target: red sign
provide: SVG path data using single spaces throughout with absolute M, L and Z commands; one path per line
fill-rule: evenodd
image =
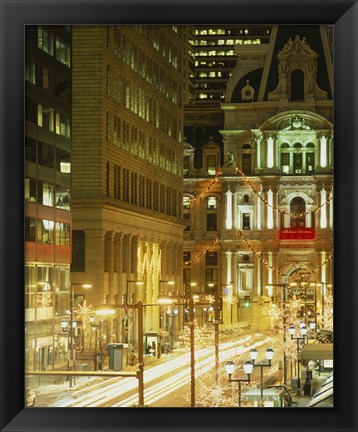
M 315 237 L 315 230 L 312 228 L 284 228 L 280 230 L 279 239 L 282 240 L 313 240 Z

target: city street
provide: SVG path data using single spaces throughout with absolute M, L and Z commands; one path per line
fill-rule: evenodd
M 190 353 L 181 349 L 159 359 L 146 357 L 144 378 L 145 386 L 144 400 L 146 406 L 155 407 L 181 407 L 190 406 Z M 73 407 L 128 407 L 138 405 L 138 395 L 137 380 L 133 378 L 113 378 L 77 389 L 63 388 L 59 391 L 46 391 L 46 386 L 38 387 L 36 406 Z M 227 360 L 234 360 L 240 368 L 245 360 L 249 358 L 249 351 L 255 347 L 262 355 L 267 347 L 275 349 L 275 339 L 267 333 L 249 333 L 238 338 L 233 337 L 220 344 L 220 381 L 227 380 L 224 365 Z M 215 379 L 215 367 L 214 351 L 213 347 L 196 350 L 196 362 L 195 366 L 196 386 L 198 391 L 204 380 L 213 383 Z M 278 361 L 282 355 L 277 352 L 273 359 L 272 366 L 265 374 L 265 382 L 268 378 L 271 383 L 276 381 L 278 376 Z M 259 374 L 259 370 L 252 373 L 253 385 Z M 89 378 L 83 377 L 81 383 Z M 257 361 L 261 361 L 260 356 Z

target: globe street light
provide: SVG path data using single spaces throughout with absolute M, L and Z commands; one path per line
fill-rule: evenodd
M 250 361 L 245 361 L 243 367 L 247 377 L 246 379 L 233 379 L 231 378 L 233 373 L 235 369 L 235 366 L 233 362 L 229 360 L 227 362 L 225 366 L 228 376 L 228 381 L 231 382 L 237 382 L 238 384 L 238 392 L 239 398 L 238 396 L 239 407 L 241 407 L 241 383 L 244 382 L 251 382 L 251 380 L 250 376 L 252 372 L 253 368 L 253 363 Z
M 268 361 L 268 363 L 261 363 L 263 362 L 256 364 L 255 362 L 257 358 L 258 354 L 258 353 L 257 349 L 251 349 L 250 352 L 250 357 L 252 361 L 253 367 L 260 367 L 261 371 L 261 403 L 263 403 L 263 368 L 266 367 L 271 367 L 271 363 L 274 353 L 274 351 L 270 348 L 269 347 L 266 351 L 266 357 Z

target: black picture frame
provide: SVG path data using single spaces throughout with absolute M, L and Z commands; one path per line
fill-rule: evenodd
M 258 0 L 242 1 L 150 1 L 68 1 L 0 0 L 1 10 L 1 157 L 1 266 L 0 270 L 1 350 L 0 426 L 2 431 L 149 431 L 237 431 L 357 431 L 357 309 L 357 201 L 357 126 L 358 6 L 356 1 L 333 0 L 293 1 Z M 335 407 L 331 409 L 307 409 L 265 410 L 205 408 L 129 409 L 24 408 L 24 308 L 23 289 L 24 285 L 23 184 L 24 175 L 23 126 L 24 88 L 24 24 L 110 24 L 119 23 L 184 24 L 231 23 L 244 23 L 305 24 L 333 24 L 335 33 L 334 52 L 335 93 L 334 126 L 335 148 L 334 154 L 335 166 L 334 179 L 335 201 L 334 217 L 335 313 Z

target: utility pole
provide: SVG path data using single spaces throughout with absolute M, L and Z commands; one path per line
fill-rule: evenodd
M 195 356 L 194 333 L 194 306 L 193 297 L 191 293 L 190 294 L 189 300 L 190 316 L 190 320 L 189 324 L 190 328 L 190 354 L 191 380 L 191 407 L 195 407 Z
M 141 301 L 137 302 L 138 317 L 138 321 L 137 319 L 138 325 L 138 392 L 139 406 L 142 407 L 144 406 L 144 377 L 143 342 L 143 306 Z M 133 311 L 134 313 L 134 308 Z
M 215 296 L 215 303 L 214 330 L 215 338 L 214 342 L 215 348 L 215 380 L 216 384 L 218 382 L 219 372 L 219 321 L 220 317 L 219 310 L 218 287 L 217 286 Z

